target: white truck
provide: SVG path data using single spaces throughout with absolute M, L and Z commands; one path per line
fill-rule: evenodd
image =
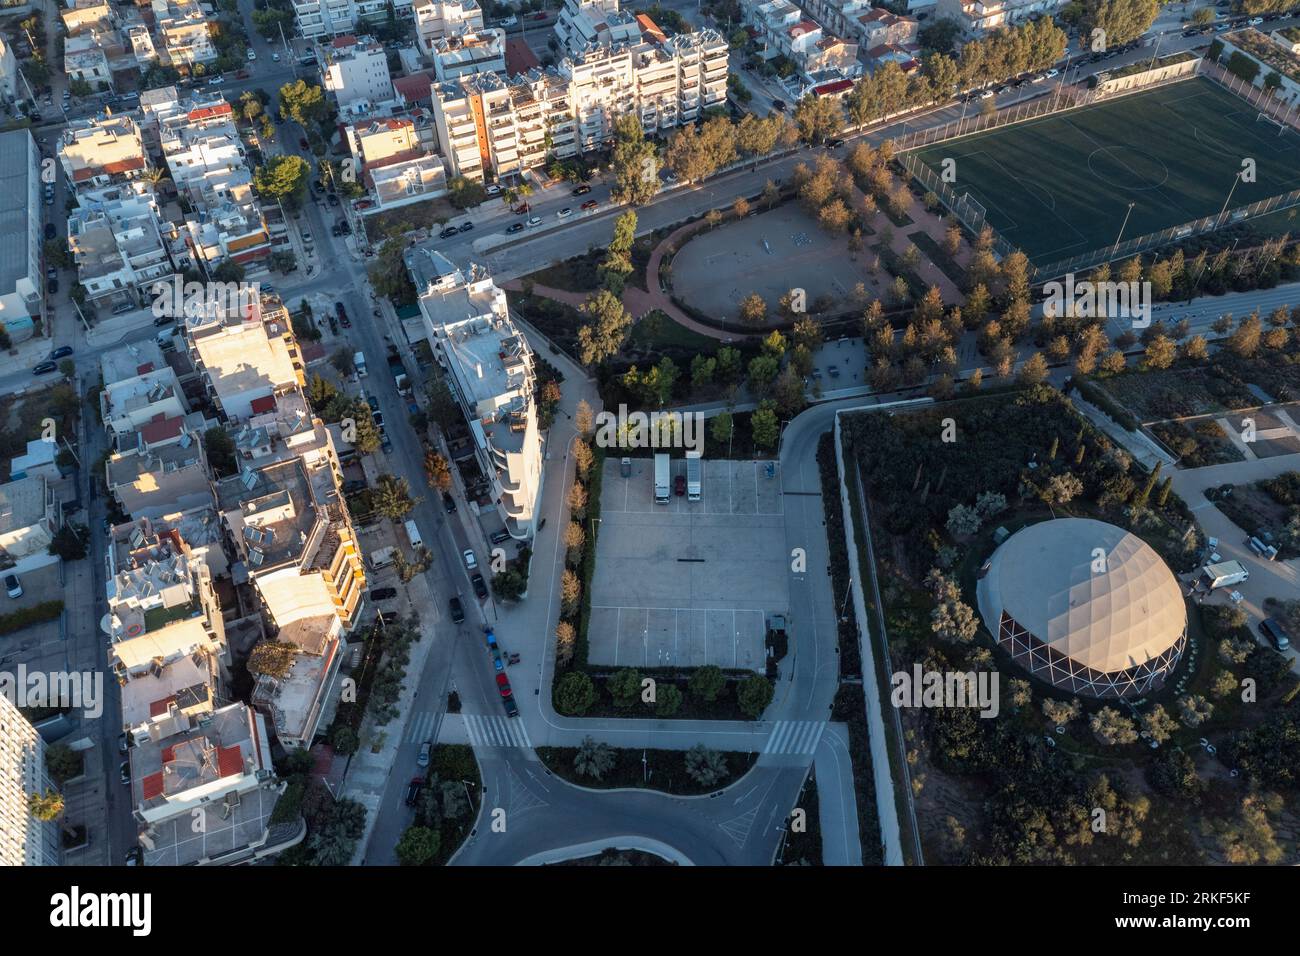
M 667 504 L 670 496 L 670 464 L 669 455 L 665 453 L 659 453 L 654 456 L 655 494 L 655 503 L 660 504 Z
M 353 355 L 353 362 L 358 378 L 365 378 L 368 374 L 366 364 L 366 360 L 363 352 L 359 351 Z
M 396 548 L 392 547 L 388 547 L 375 550 L 369 556 L 369 560 L 372 570 L 378 570 L 394 563 Z
M 687 497 L 689 501 L 699 501 L 701 497 L 702 467 L 702 451 L 687 451 L 686 459 Z
M 404 527 L 411 545 L 413 549 L 418 550 L 423 544 L 418 528 L 413 520 L 408 519 L 404 523 Z
M 1205 565 L 1202 570 L 1202 575 L 1210 590 L 1237 584 L 1249 579 L 1249 571 L 1238 560 Z

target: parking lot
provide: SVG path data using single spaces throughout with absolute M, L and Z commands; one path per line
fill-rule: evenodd
M 644 667 L 713 665 L 763 670 L 765 617 L 787 609 L 789 561 L 785 540 L 779 467 L 768 477 L 766 462 L 703 461 L 700 502 L 673 495 L 665 506 L 654 503 L 653 459 L 632 459 L 630 477 L 621 477 L 618 458 L 607 459 L 602 487 L 602 511 L 592 589 L 589 660 L 595 664 Z M 685 473 L 685 459 L 672 460 L 672 476 Z

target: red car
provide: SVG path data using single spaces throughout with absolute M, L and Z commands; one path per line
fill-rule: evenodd
M 677 496 L 684 496 L 686 493 L 687 484 L 685 475 L 679 475 L 674 478 L 674 494 Z
M 589 200 L 583 203 L 582 203 L 580 208 L 583 210 L 587 210 L 594 209 L 598 206 L 598 202 L 595 200 Z
M 512 696 L 511 687 L 505 674 L 500 673 L 496 675 L 496 680 L 500 694 L 504 698 Z

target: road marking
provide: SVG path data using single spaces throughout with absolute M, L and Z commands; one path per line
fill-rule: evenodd
M 520 748 L 531 749 L 532 746 L 525 727 L 521 721 L 500 716 L 492 716 L 466 714 L 462 715 L 471 744 L 476 748 Z
M 827 723 L 823 721 L 778 721 L 762 752 L 766 754 L 811 754 L 815 752 Z
M 436 716 L 433 712 L 423 711 L 413 714 L 408 722 L 404 739 L 407 743 L 428 740 L 436 720 Z

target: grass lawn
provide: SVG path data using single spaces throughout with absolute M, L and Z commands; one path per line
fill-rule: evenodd
M 403 223 L 409 224 L 413 228 L 433 229 L 453 218 L 464 215 L 465 211 L 458 209 L 443 197 L 400 207 L 365 217 L 366 234 L 372 242 L 377 243 L 386 235 L 388 230 Z
M 1260 400 L 1251 393 L 1238 375 L 1217 365 L 1161 370 L 1129 370 L 1100 381 L 1101 386 L 1120 405 L 1145 422 L 1171 418 L 1179 418 L 1258 405 Z
M 967 192 L 987 208 L 987 222 L 1039 266 L 1093 251 L 1114 242 L 1130 202 L 1134 205 L 1123 235 L 1137 237 L 1219 213 L 1245 157 L 1256 160 L 1256 182 L 1237 184 L 1230 205 L 1244 206 L 1300 187 L 1300 136 L 1290 130 L 1279 137 L 1277 127 L 1257 120 L 1257 110 L 1208 79 L 1195 79 L 927 147 L 918 156 L 933 169 L 949 158 L 956 160 L 957 192 Z
M 756 754 L 741 752 L 723 752 L 727 773 L 722 779 L 703 787 L 686 773 L 686 751 L 614 748 L 615 766 L 599 780 L 577 774 L 573 763 L 579 748 L 565 747 L 538 747 L 537 753 L 544 764 L 560 778 L 579 785 L 597 789 L 633 788 L 654 790 L 675 795 L 701 795 L 714 792 L 730 784 L 747 772 L 756 758 Z
M 681 348 L 708 355 L 714 353 L 721 344 L 718 340 L 687 328 L 659 310 L 655 310 L 645 316 L 632 327 L 629 345 L 637 350 L 657 351 L 666 348 Z

